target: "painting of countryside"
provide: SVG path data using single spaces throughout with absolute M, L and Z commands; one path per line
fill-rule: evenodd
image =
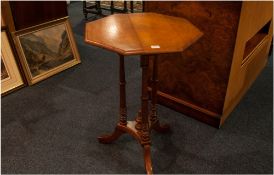
M 70 44 L 65 24 L 54 26 L 41 30 L 23 35 L 19 37 L 22 48 L 29 68 L 32 76 L 33 77 L 40 75 L 53 69 L 74 59 L 73 53 Z

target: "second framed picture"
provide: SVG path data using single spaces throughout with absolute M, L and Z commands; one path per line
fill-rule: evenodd
M 21 72 L 18 65 L 17 64 L 14 52 L 14 48 L 12 47 L 10 34 L 6 28 L 1 28 L 1 96 L 9 93 L 19 88 L 23 87 L 24 83 L 23 79 L 21 75 Z
M 40 25 L 29 28 L 16 32 L 14 37 L 17 50 L 19 54 L 20 60 L 28 82 L 31 85 L 47 78 L 53 75 L 77 64 L 80 63 L 80 58 L 71 29 L 69 21 L 67 17 L 61 19 Z

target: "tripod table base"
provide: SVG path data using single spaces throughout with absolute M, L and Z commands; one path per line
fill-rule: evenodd
M 144 153 L 144 159 L 145 167 L 147 174 L 153 174 L 152 167 L 151 157 L 151 153 L 150 149 L 151 145 L 149 144 L 143 144 L 141 140 L 142 140 L 141 137 L 142 131 L 138 131 L 135 127 L 136 123 L 136 121 L 128 121 L 126 126 L 119 124 L 118 123 L 113 133 L 109 135 L 105 135 L 98 137 L 98 140 L 100 143 L 109 144 L 113 142 L 119 138 L 122 134 L 127 133 L 134 137 L 143 147 Z M 160 125 L 159 121 L 155 122 L 150 124 L 150 130 L 154 130 L 157 132 L 161 133 L 165 133 L 170 131 L 170 129 L 169 125 L 165 124 L 166 125 Z

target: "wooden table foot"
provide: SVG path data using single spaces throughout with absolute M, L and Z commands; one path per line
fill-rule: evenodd
M 100 143 L 109 144 L 113 142 L 118 139 L 121 135 L 127 133 L 134 137 L 140 144 L 141 142 L 141 137 L 138 132 L 135 128 L 136 122 L 134 121 L 127 121 L 127 125 L 126 126 L 118 124 L 117 125 L 113 133 L 109 135 L 104 135 L 97 138 Z
M 160 124 L 160 122 L 157 122 L 157 123 L 153 125 L 152 129 L 159 133 L 166 133 L 171 132 L 170 125 L 168 124 Z
M 109 144 L 113 142 L 119 138 L 122 134 L 127 133 L 134 137 L 141 145 L 141 138 L 140 132 L 138 132 L 135 128 L 136 122 L 134 121 L 128 121 L 127 124 L 127 126 L 125 126 L 118 124 L 115 129 L 113 133 L 110 135 L 104 135 L 100 137 L 98 137 L 98 140 L 100 143 Z M 147 174 L 153 174 L 152 168 L 151 153 L 151 145 L 149 144 L 144 144 L 146 145 L 142 145 L 143 146 L 144 156 L 144 161 L 145 169 Z
M 117 126 L 114 131 L 111 135 L 104 135 L 97 138 L 100 143 L 109 144 L 113 142 L 119 138 L 119 137 L 123 134 L 125 133 L 118 128 Z
M 143 146 L 144 152 L 144 158 L 145 168 L 148 175 L 149 175 L 153 174 L 152 165 L 151 158 L 151 154 L 150 145 L 145 145 Z

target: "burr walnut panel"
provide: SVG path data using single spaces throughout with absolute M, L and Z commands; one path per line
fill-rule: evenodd
M 234 2 L 216 2 L 201 2 L 197 1 L 189 2 L 167 1 L 169 2 L 145 2 L 145 12 L 157 12 L 178 17 L 183 17 L 199 28 L 205 34 L 202 38 L 182 53 L 160 55 L 159 64 L 159 85 L 158 98 L 159 103 L 165 105 L 204 122 L 217 127 L 220 127 L 239 102 L 265 66 L 267 62 L 267 57 L 271 43 L 273 28 L 273 2 L 252 1 Z
M 204 34 L 202 38 L 182 53 L 165 54 L 159 57 L 159 90 L 176 98 L 186 101 L 217 114 L 221 114 L 225 97 L 226 90 L 236 37 L 241 7 L 241 2 L 145 2 L 145 11 L 151 11 L 185 18 L 198 27 Z

